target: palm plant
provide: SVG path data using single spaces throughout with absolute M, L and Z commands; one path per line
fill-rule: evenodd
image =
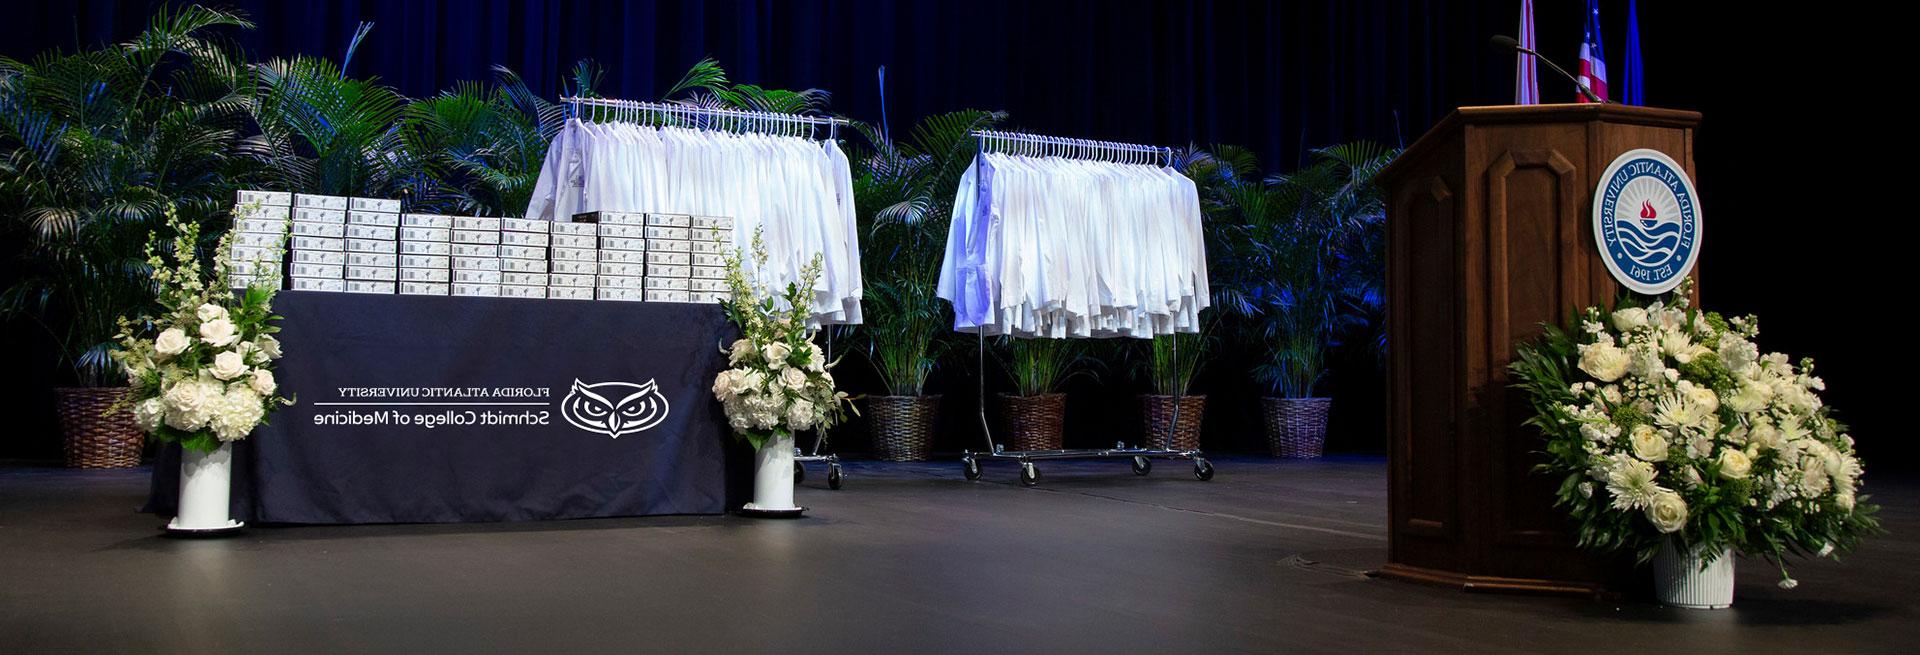
M 357 79 L 346 76 L 345 67 L 321 57 L 300 55 L 271 60 L 256 67 L 259 88 L 254 117 L 260 133 L 249 141 L 249 153 L 273 173 L 273 185 L 293 191 L 331 195 L 385 197 L 410 185 L 409 173 L 425 168 L 424 155 L 401 149 L 400 121 L 407 106 L 407 98 L 373 78 Z M 348 62 L 371 26 L 363 23 L 346 51 Z
M 118 316 L 141 313 L 154 303 L 155 292 L 143 250 L 149 232 L 158 228 L 169 204 L 188 220 L 204 224 L 219 215 L 248 168 L 234 156 L 251 98 L 252 79 L 236 48 L 216 33 L 223 28 L 251 29 L 252 24 L 238 14 L 192 6 L 158 11 L 144 31 L 129 42 L 71 54 L 47 53 L 26 62 L 0 58 L 0 204 L 7 219 L 4 228 L 23 255 L 17 280 L 0 295 L 0 311 L 34 320 L 58 342 L 60 356 L 77 384 L 102 387 L 114 381 L 116 367 L 108 355 Z
M 405 178 L 407 192 L 416 207 L 429 207 L 486 216 L 517 216 L 527 208 L 550 142 L 565 122 L 564 107 L 534 94 L 518 74 L 503 66 L 494 66 L 495 83 L 463 82 L 437 95 L 412 101 L 404 108 L 399 143 L 415 173 Z M 601 71 L 591 60 L 581 60 L 572 71 L 569 94 L 592 96 Z
M 1082 375 L 1097 376 L 1098 360 L 1091 357 L 1084 342 L 1061 339 L 1003 339 L 1005 354 L 1003 363 L 1013 380 L 1016 395 L 1030 397 L 1059 392 L 1067 381 Z

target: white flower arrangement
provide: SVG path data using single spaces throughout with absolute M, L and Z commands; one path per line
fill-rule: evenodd
M 728 252 L 725 257 L 731 298 L 723 305 L 731 321 L 740 329 L 741 337 L 726 348 L 730 368 L 716 375 L 711 392 L 722 404 L 732 430 L 758 450 L 770 439 L 812 429 L 824 430 L 842 421 L 849 406 L 848 394 L 836 390 L 831 370 L 838 362 L 827 362 L 821 349 L 811 341 L 814 330 L 807 328 L 811 289 L 822 271 L 819 256 L 803 271 L 801 283 L 791 284 L 778 297 L 760 283 L 750 280 L 737 252 Z M 757 233 L 752 244 L 756 268 L 765 268 L 767 256 L 762 239 Z
M 178 442 L 185 448 L 209 452 L 223 443 L 246 438 L 275 406 L 293 401 L 278 397 L 272 363 L 282 356 L 270 304 L 276 289 L 258 283 L 233 293 L 223 287 L 230 274 L 231 235 L 223 235 L 216 246 L 213 275 L 204 277 L 197 255 L 200 233 L 198 224 L 180 220 L 170 207 L 166 223 L 175 234 L 168 249 L 161 253 L 157 234 L 151 238 L 146 250 L 162 313 L 133 320 L 122 316 L 114 357 L 126 374 L 131 392 L 127 400 L 138 427 L 160 442 Z
M 1728 546 L 1742 554 L 1767 557 L 1782 569 L 1783 587 L 1793 588 L 1784 561 L 1788 554 L 1826 556 L 1849 550 L 1863 537 L 1879 531 L 1873 508 L 1860 493 L 1863 469 L 1844 426 L 1832 419 L 1817 393 L 1825 388 L 1808 358 L 1795 365 L 1782 353 L 1759 354 L 1755 317 L 1729 319 L 1690 307 L 1691 281 L 1685 281 L 1671 298 L 1642 306 L 1627 298 L 1611 312 L 1591 307 L 1579 316 L 1574 334 L 1549 325 L 1540 342 L 1521 346 L 1512 370 L 1536 412 L 1527 422 L 1545 432 L 1548 461 L 1539 470 L 1562 477 L 1557 499 L 1579 525 L 1579 544 L 1602 551 L 1632 551 L 1644 563 L 1670 538 L 1685 549 L 1702 544 L 1711 555 Z

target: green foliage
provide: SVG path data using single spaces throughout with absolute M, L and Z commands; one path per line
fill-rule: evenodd
M 248 151 L 272 172 L 275 186 L 298 192 L 346 196 L 388 197 L 403 186 L 403 178 L 425 164 L 402 149 L 400 121 L 407 107 L 407 98 L 373 78 L 359 79 L 348 77 L 342 67 L 321 57 L 299 55 L 267 61 L 257 67 L 259 90 L 254 116 L 261 132 Z M 370 25 L 364 25 L 354 41 L 355 47 Z M 351 59 L 354 48 L 349 46 L 346 58 Z
M 1100 361 L 1089 354 L 1089 349 L 1085 341 L 1060 339 L 1018 339 L 1002 338 L 1000 351 L 1003 365 L 1015 383 L 1015 392 L 1022 396 L 1035 396 L 1059 392 L 1068 380 L 1081 375 L 1097 377 Z

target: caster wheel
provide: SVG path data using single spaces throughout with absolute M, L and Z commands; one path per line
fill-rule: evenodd
M 1133 472 L 1137 475 L 1144 476 L 1148 474 L 1151 470 L 1152 466 L 1151 460 L 1145 457 L 1137 456 L 1133 458 L 1132 467 Z
M 1196 459 L 1195 464 L 1194 474 L 1196 478 L 1201 481 L 1210 481 L 1214 476 L 1214 468 L 1211 463 L 1203 459 Z
M 794 474 L 793 478 L 796 485 L 804 481 L 806 475 L 806 471 L 803 464 L 799 462 L 794 462 Z
M 836 463 L 829 466 L 827 477 L 827 482 L 830 489 L 834 490 L 838 490 L 842 488 L 843 473 L 840 465 Z
M 971 458 L 968 458 L 963 461 L 963 470 L 966 479 L 970 481 L 978 481 L 982 476 L 982 470 L 979 462 Z
M 1040 476 L 1039 471 L 1031 462 L 1022 464 L 1020 474 L 1020 481 L 1023 486 L 1031 487 L 1036 485 Z

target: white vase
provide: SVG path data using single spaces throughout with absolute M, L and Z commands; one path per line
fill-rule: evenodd
M 222 443 L 216 450 L 206 452 L 182 448 L 177 512 L 175 518 L 166 525 L 169 531 L 179 533 L 211 533 L 235 530 L 244 525 L 231 519 L 229 511 L 232 462 L 232 446 L 228 443 Z
M 1735 565 L 1731 550 L 1723 547 L 1713 562 L 1702 568 L 1702 560 L 1706 552 L 1704 547 L 1694 546 L 1684 552 L 1668 538 L 1653 560 L 1656 594 L 1661 603 L 1669 606 L 1696 609 L 1720 609 L 1729 607 L 1733 601 Z
M 756 453 L 753 500 L 743 507 L 744 513 L 767 515 L 796 515 L 803 510 L 793 503 L 795 439 L 791 433 L 773 437 L 764 442 Z

